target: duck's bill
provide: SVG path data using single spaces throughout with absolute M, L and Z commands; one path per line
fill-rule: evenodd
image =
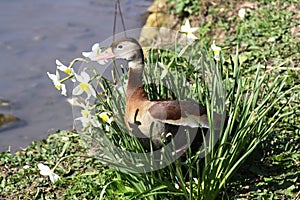
M 97 60 L 101 61 L 99 60 L 105 60 L 109 59 L 114 58 L 114 55 L 111 49 L 112 48 L 110 48 L 106 49 L 104 52 L 100 53 L 97 57 Z

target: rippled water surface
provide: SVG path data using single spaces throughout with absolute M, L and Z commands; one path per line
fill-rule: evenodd
M 5 113 L 14 115 L 22 119 L 24 123 L 17 127 L 1 130 L 0 135 L 0 151 L 5 151 L 10 147 L 12 151 L 25 147 L 33 141 L 46 138 L 49 133 L 52 133 L 59 129 L 71 129 L 73 125 L 73 119 L 71 107 L 66 101 L 65 97 L 60 96 L 58 91 L 54 89 L 50 80 L 47 76 L 46 72 L 55 72 L 55 59 L 57 58 L 66 64 L 74 58 L 82 56 L 80 52 L 90 50 L 92 44 L 103 41 L 112 35 L 114 6 L 114 1 L 108 0 L 12 0 L 0 1 L 0 88 L 0 98 L 8 100 L 12 103 L 8 108 L 0 109 L 0 113 Z M 143 24 L 145 19 L 141 15 L 145 13 L 147 8 L 152 2 L 148 0 L 122 0 L 122 9 L 127 29 L 140 28 Z M 121 31 L 121 23 L 118 23 L 118 31 Z

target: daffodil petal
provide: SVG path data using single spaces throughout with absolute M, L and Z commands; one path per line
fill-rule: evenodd
M 187 35 L 188 38 L 194 40 L 198 39 L 199 38 L 194 35 L 190 33 L 190 34 Z
M 89 125 L 89 119 L 84 117 L 79 117 L 74 120 L 76 120 L 81 121 L 83 127 L 88 127 Z
M 98 50 L 100 47 L 99 43 L 95 43 L 92 47 L 92 50 L 93 52 Z
M 75 74 L 75 76 L 78 82 L 83 82 L 83 77 L 81 75 Z
M 99 127 L 100 125 L 99 121 L 96 119 L 94 118 L 90 120 L 91 123 L 93 127 Z M 108 122 L 107 121 L 107 123 L 108 123 Z
M 60 66 L 64 66 L 67 67 L 63 64 L 62 63 L 62 62 L 57 59 L 56 60 L 56 65 Z
M 78 105 L 78 103 L 77 98 L 73 97 L 75 98 L 67 98 L 66 100 L 70 105 L 74 106 Z
M 91 93 L 86 93 L 87 95 L 86 99 L 89 99 L 91 97 Z
M 88 87 L 89 85 L 89 90 L 91 95 L 96 98 L 96 93 L 93 87 L 89 84 Z
M 60 75 L 58 70 L 56 70 L 56 76 L 57 80 L 60 80 Z
M 47 73 L 48 77 L 53 81 L 54 80 L 56 80 L 56 75 L 52 74 L 51 75 L 48 71 Z
M 83 71 L 82 73 L 81 71 L 81 76 L 83 80 L 81 82 L 89 83 L 88 82 L 90 81 L 90 77 L 87 73 Z
M 190 33 L 198 31 L 199 27 L 192 27 L 194 28 L 190 28 L 189 31 Z
M 52 172 L 49 176 L 51 182 L 54 183 L 60 178 L 57 174 L 53 173 Z
M 65 84 L 61 84 L 61 91 L 62 89 L 61 93 L 62 95 L 67 96 L 66 91 L 67 93 Z
M 190 29 L 190 21 L 187 19 L 185 23 L 185 27 L 189 27 Z
M 83 91 L 78 84 L 73 90 L 72 94 L 75 95 L 80 95 L 84 92 Z
M 46 165 L 40 163 L 39 162 L 38 167 L 40 171 L 40 174 L 44 176 L 48 176 L 52 173 L 51 172 L 50 168 Z
M 64 72 L 67 68 L 66 66 L 57 66 L 57 69 Z
M 82 55 L 87 58 L 91 58 L 90 57 L 92 53 L 93 52 L 82 52 Z

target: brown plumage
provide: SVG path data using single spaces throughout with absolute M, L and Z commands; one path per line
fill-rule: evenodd
M 142 140 L 146 140 L 148 142 L 143 142 L 144 147 L 149 148 L 150 137 L 155 150 L 159 148 L 166 142 L 170 140 L 169 136 L 173 137 L 178 134 L 186 134 L 181 131 L 177 133 L 178 130 L 182 127 L 188 127 L 196 130 L 191 138 L 196 137 L 195 140 L 201 140 L 203 135 L 199 136 L 199 125 L 203 128 L 209 128 L 209 126 L 205 107 L 197 103 L 193 102 L 172 100 L 158 101 L 151 101 L 147 98 L 147 94 L 144 89 L 142 78 L 144 66 L 144 58 L 142 49 L 139 43 L 134 38 L 123 38 L 112 43 L 110 47 L 106 50 L 105 55 L 102 59 L 113 58 L 127 60 L 129 70 L 128 79 L 128 83 L 126 91 L 126 110 L 124 119 L 127 127 L 134 135 Z M 221 120 L 219 114 L 214 114 L 215 128 L 219 128 Z M 186 136 L 180 136 L 181 140 Z

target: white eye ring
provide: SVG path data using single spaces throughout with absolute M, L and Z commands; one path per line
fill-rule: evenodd
M 122 49 L 123 47 L 123 45 L 119 44 L 117 47 L 117 48 Z

